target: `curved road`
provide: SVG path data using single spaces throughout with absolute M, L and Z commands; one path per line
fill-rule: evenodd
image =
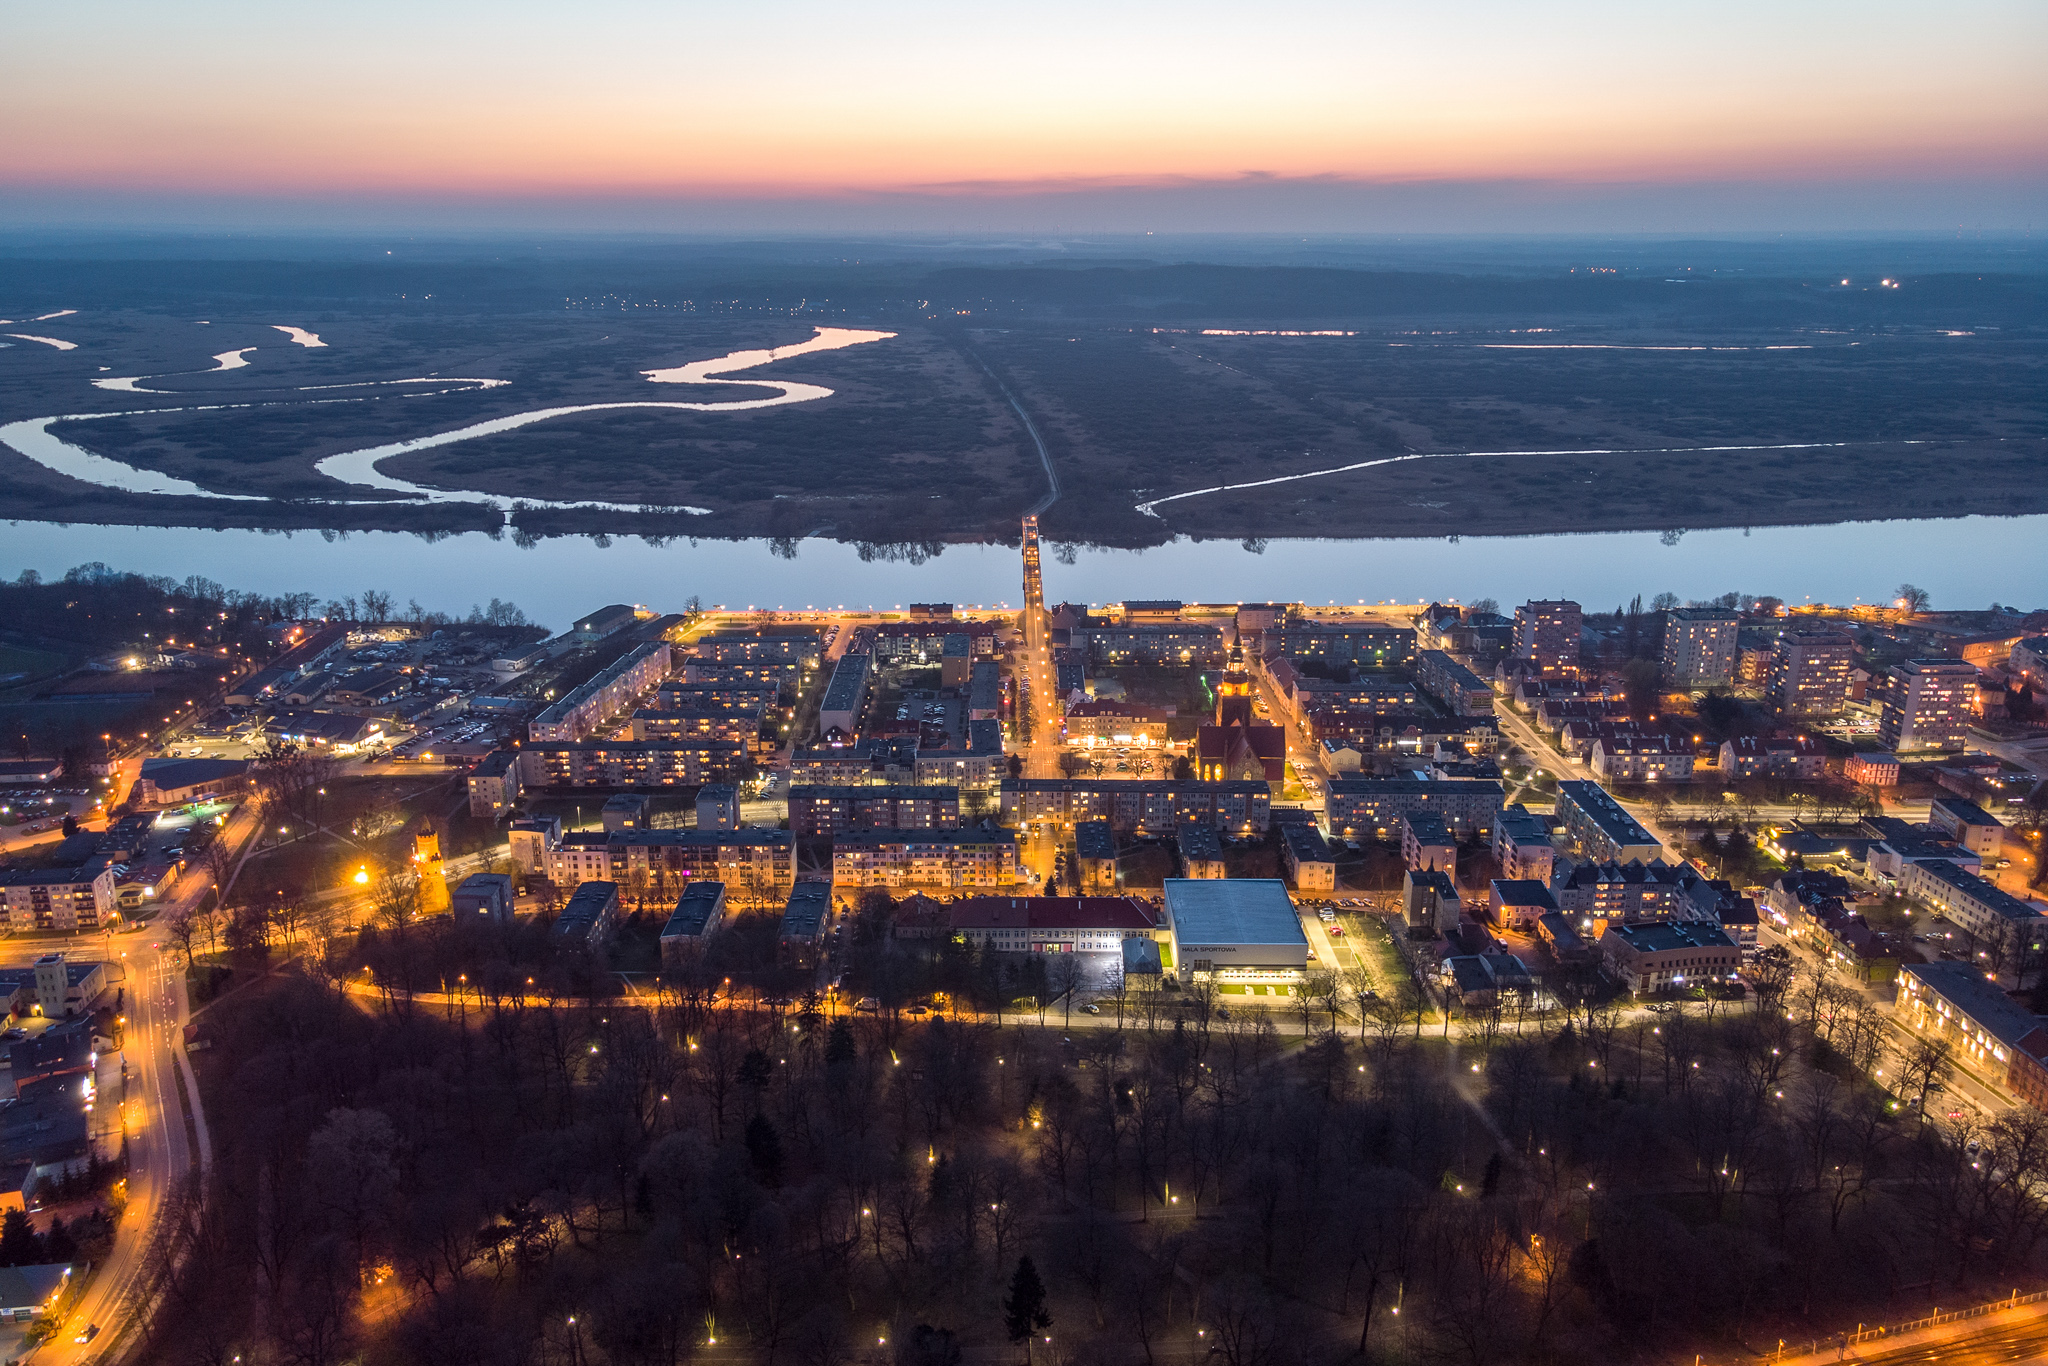
M 127 1200 L 108 1261 L 96 1271 L 77 1305 L 65 1315 L 59 1334 L 28 1358 L 37 1366 L 75 1366 L 116 1360 L 137 1322 L 136 1283 L 167 1197 L 195 1167 L 195 1151 L 177 1078 L 181 1072 L 192 1108 L 191 1129 L 198 1137 L 198 1164 L 211 1165 L 211 1150 L 203 1114 L 199 1112 L 196 1080 L 183 1048 L 183 1031 L 189 1017 L 183 966 L 152 924 L 137 933 L 108 937 L 94 933 L 38 943 L 38 951 L 62 950 L 96 957 L 106 952 L 126 969 L 122 1062 L 126 1083 L 110 1083 L 99 1093 L 101 1113 L 115 1107 L 127 1134 L 130 1157 Z M 158 924 L 207 891 L 204 878 L 194 871 L 158 910 Z M 239 808 L 221 837 L 240 843 L 246 841 L 256 824 Z M 91 1323 L 101 1329 L 90 1344 L 76 1344 L 75 1335 Z

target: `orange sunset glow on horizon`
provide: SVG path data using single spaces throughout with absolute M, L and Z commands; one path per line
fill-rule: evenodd
M 1406 6 L 1300 2 L 1263 7 L 1051 4 L 1020 15 L 897 2 L 859 10 L 805 3 L 740 6 L 617 4 L 568 10 L 531 4 L 407 6 L 376 2 L 320 12 L 209 0 L 176 10 L 124 2 L 85 15 L 58 6 L 5 20 L 15 74 L 0 95 L 11 137 L 0 143 L 0 185 L 42 194 L 537 196 L 676 195 L 708 199 L 913 193 L 960 197 L 1257 182 L 1658 184 L 1733 181 L 1898 181 L 1961 176 L 2039 183 L 2048 169 L 2048 83 L 2038 79 L 2048 10 L 2025 4 L 1781 6 L 1741 3 L 1682 13 L 1615 4 Z

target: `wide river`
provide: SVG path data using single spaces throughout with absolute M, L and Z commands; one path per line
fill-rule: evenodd
M 1071 565 L 1048 553 L 1043 570 L 1048 600 L 1102 603 L 1151 597 L 1197 601 L 1409 602 L 1490 597 L 1510 606 L 1530 598 L 1571 598 L 1594 610 L 1667 591 L 1689 600 L 1733 591 L 1839 604 L 1887 599 L 1903 580 L 1925 588 L 1937 608 L 2048 607 L 2048 514 L 1690 531 L 1676 538 L 1655 532 L 1429 539 L 1275 539 L 1256 553 L 1233 541 L 1181 541 L 1140 551 L 1077 548 Z M 1021 601 L 1021 559 L 1010 546 L 954 545 L 922 563 L 861 557 L 854 546 L 817 538 L 798 542 L 794 559 L 776 554 L 768 541 L 674 540 L 657 547 L 636 538 L 555 538 L 527 547 L 474 532 L 429 541 L 404 532 L 296 533 L 9 522 L 0 543 L 0 573 L 10 578 L 31 567 L 50 579 L 83 562 L 180 579 L 198 573 L 233 588 L 270 593 L 301 591 L 334 598 L 376 588 L 457 615 L 494 597 L 516 603 L 533 619 L 558 630 L 588 610 L 617 601 L 674 611 L 693 594 L 710 606 L 890 607 L 918 601 L 1011 606 Z

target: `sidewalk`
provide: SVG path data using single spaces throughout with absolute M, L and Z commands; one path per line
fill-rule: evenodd
M 2037 1302 L 1954 1319 L 1945 1323 L 1872 1337 L 1844 1349 L 1838 1345 L 1839 1337 L 1824 1339 L 1818 1351 L 1794 1353 L 1788 1349 L 1782 1357 L 1767 1352 L 1759 1359 L 1774 1366 L 1815 1366 L 1819 1363 L 1868 1361 L 1919 1347 L 1930 1347 L 2004 1329 L 2048 1323 L 2048 1302 Z

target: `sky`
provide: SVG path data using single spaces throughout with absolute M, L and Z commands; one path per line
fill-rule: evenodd
M 355 0 L 332 6 L 249 0 L 99 0 L 89 5 L 7 5 L 0 21 L 9 70 L 0 98 L 0 224 L 324 224 L 381 222 L 648 229 L 1037 229 L 1342 231 L 2028 229 L 2048 227 L 2048 7 L 2037 0 L 1721 0 L 1717 3 L 1261 0 L 970 5 L 909 0 L 639 3 L 635 0 Z

